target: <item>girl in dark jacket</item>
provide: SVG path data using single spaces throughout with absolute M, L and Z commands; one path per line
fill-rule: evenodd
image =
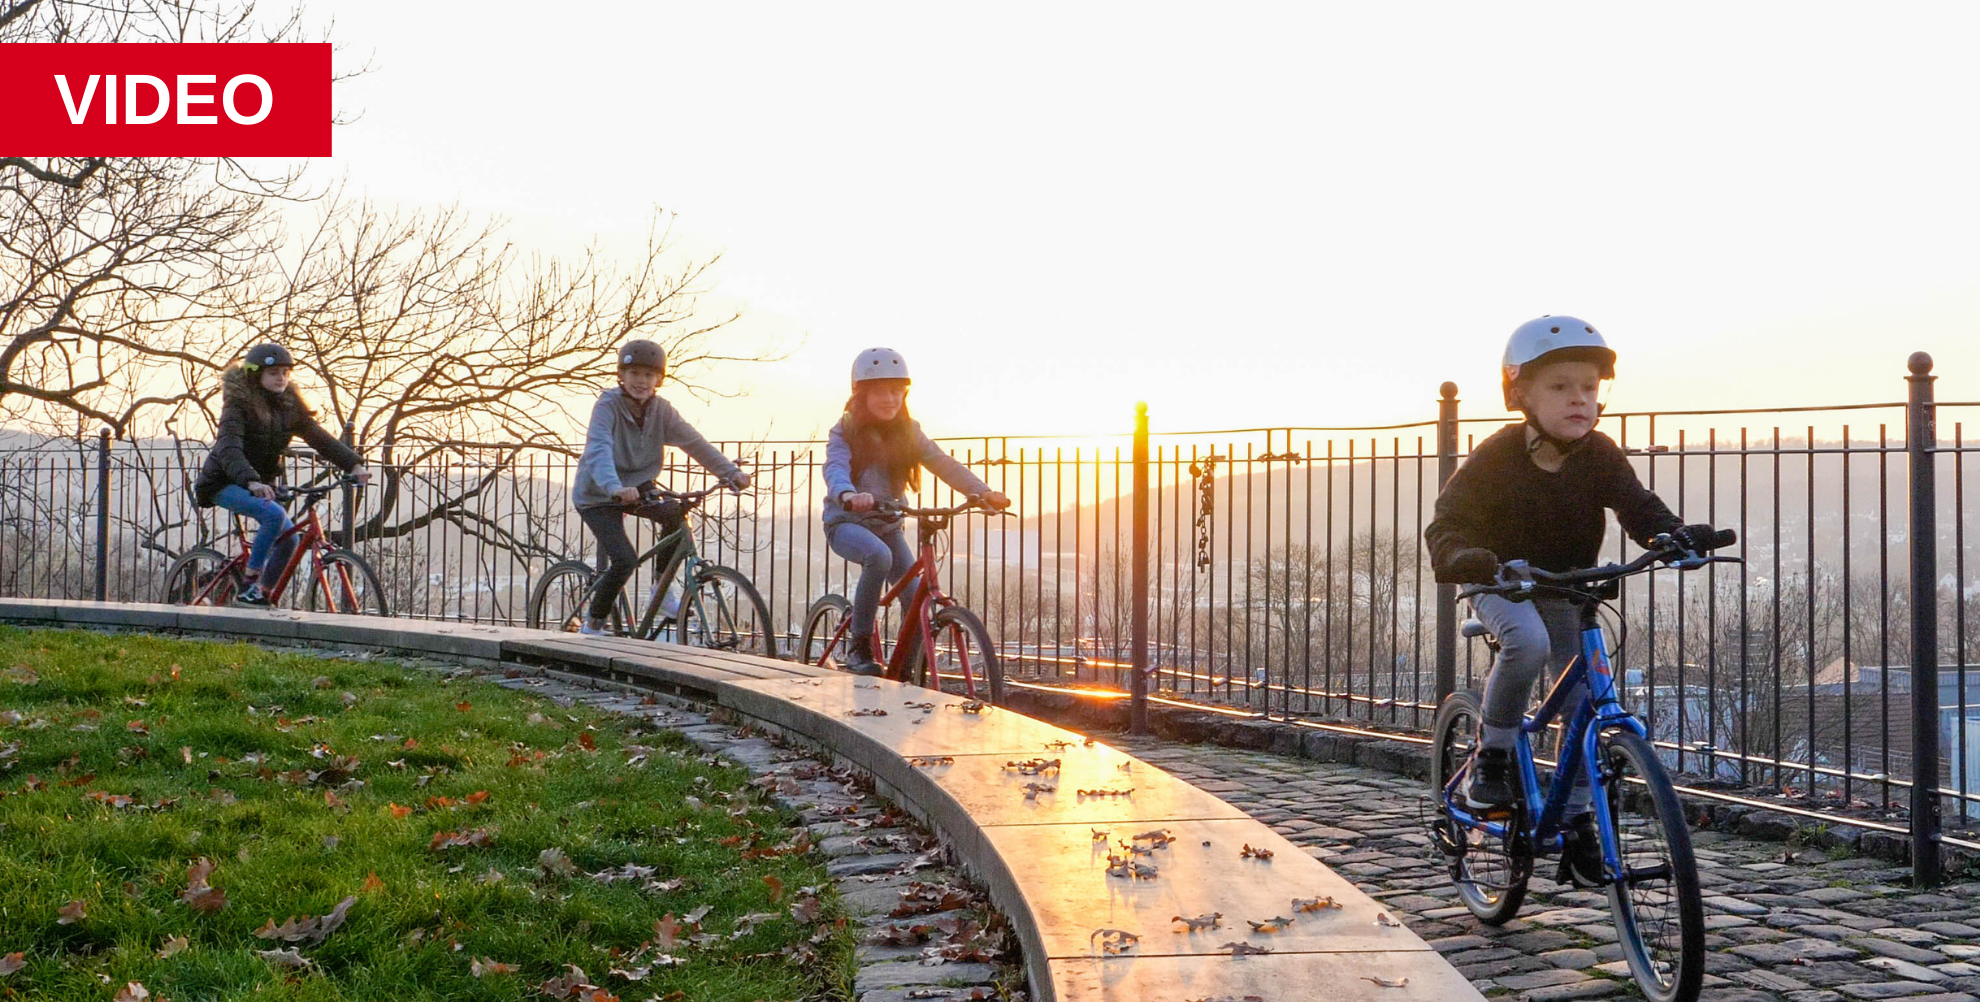
M 216 506 L 255 519 L 259 527 L 252 544 L 246 576 L 250 582 L 235 601 L 250 605 L 268 604 L 257 579 L 269 562 L 277 540 L 292 524 L 284 507 L 275 501 L 275 485 L 282 481 L 282 458 L 293 437 L 300 435 L 320 456 L 363 482 L 370 477 L 358 454 L 322 428 L 291 382 L 294 357 L 281 345 L 263 344 L 249 350 L 241 365 L 223 375 L 222 407 L 214 440 L 194 487 L 199 507 Z M 288 560 L 287 545 L 275 563 L 278 568 Z

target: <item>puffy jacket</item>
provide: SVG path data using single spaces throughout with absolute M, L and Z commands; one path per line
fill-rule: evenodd
M 269 394 L 259 386 L 259 378 L 235 366 L 223 375 L 222 407 L 214 442 L 206 457 L 194 486 L 196 502 L 200 507 L 211 507 L 218 492 L 230 484 L 245 487 L 253 481 L 273 485 L 282 481 L 282 457 L 294 437 L 301 436 L 321 457 L 347 472 L 362 464 L 360 455 L 321 427 L 292 384 L 279 396 Z

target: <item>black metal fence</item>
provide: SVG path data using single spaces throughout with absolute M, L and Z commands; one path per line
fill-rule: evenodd
M 1641 579 L 1620 598 L 1615 665 L 1670 763 L 1697 778 L 1875 810 L 1909 809 L 1920 749 L 1939 750 L 1934 787 L 1963 826 L 1980 807 L 1980 673 L 1968 674 L 1975 645 L 1967 608 L 1980 583 L 1969 579 L 1964 413 L 1980 403 L 1924 403 L 1938 434 L 1910 437 L 1905 401 L 1853 405 L 1608 414 L 1602 427 L 1626 448 L 1643 479 L 1686 518 L 1739 529 L 1744 565 Z M 1150 435 L 1146 456 L 1146 678 L 1157 695 L 1287 718 L 1405 731 L 1426 730 L 1443 688 L 1479 682 L 1487 652 L 1455 637 L 1448 592 L 1434 585 L 1420 537 L 1445 474 L 1505 417 L 1462 417 L 1454 388 L 1424 422 L 1368 428 L 1262 428 Z M 960 519 L 946 543 L 944 581 L 950 593 L 982 614 L 1017 677 L 1044 683 L 1128 689 L 1135 657 L 1134 437 L 945 439 L 953 454 L 1014 500 L 1014 517 Z M 387 472 L 379 484 L 323 512 L 381 572 L 395 615 L 520 624 L 531 580 L 556 560 L 586 557 L 589 543 L 567 500 L 574 449 L 454 449 Z M 169 561 L 195 545 L 235 546 L 222 512 L 192 507 L 188 487 L 205 450 L 196 443 L 104 440 L 39 442 L 0 452 L 0 594 L 154 601 Z M 752 576 L 789 642 L 814 598 L 850 587 L 846 564 L 830 554 L 819 520 L 821 442 L 731 442 L 723 450 L 749 459 L 757 484 L 748 497 L 717 496 L 696 526 L 703 552 Z M 699 470 L 679 466 L 661 478 L 676 487 L 699 486 Z M 1627 558 L 1633 547 L 1612 530 L 1613 556 Z M 923 495 L 939 505 L 954 495 L 939 484 Z M 294 481 L 322 472 L 299 459 Z M 1918 638 L 1939 665 L 1919 664 Z M 1919 495 L 1920 476 L 1945 486 Z M 1935 563 L 1923 586 L 1911 577 Z

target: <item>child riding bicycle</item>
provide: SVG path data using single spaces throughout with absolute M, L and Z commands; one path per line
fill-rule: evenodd
M 751 477 L 712 445 L 656 392 L 665 375 L 666 355 L 661 345 L 644 339 L 624 343 L 617 355 L 618 386 L 605 390 L 594 405 L 570 497 L 582 520 L 598 541 L 607 564 L 600 574 L 580 631 L 584 635 L 607 635 L 606 622 L 619 595 L 640 560 L 623 523 L 629 506 L 638 504 L 660 470 L 667 445 L 677 446 L 736 491 L 748 487 Z M 685 513 L 679 506 L 662 504 L 636 513 L 659 521 L 664 536 L 685 525 Z M 671 567 L 673 554 L 660 554 L 657 567 Z
M 269 604 L 258 579 L 273 556 L 276 567 L 285 566 L 292 541 L 282 542 L 280 555 L 271 552 L 292 523 L 284 507 L 276 501 L 276 486 L 283 480 L 282 457 L 294 437 L 300 435 L 319 455 L 362 483 L 370 477 L 358 453 L 322 428 L 292 382 L 293 356 L 284 346 L 270 343 L 251 347 L 240 364 L 223 374 L 222 407 L 213 443 L 193 488 L 198 507 L 218 506 L 237 515 L 249 516 L 258 523 L 245 574 L 248 584 L 234 599 L 240 605 L 263 606 Z
M 845 668 L 858 675 L 882 675 L 873 634 L 880 595 L 914 566 L 916 558 L 906 541 L 900 517 L 876 510 L 884 503 L 898 506 L 907 490 L 918 490 L 923 465 L 957 491 L 1001 511 L 1010 501 L 931 441 L 907 412 L 906 399 L 911 382 L 904 356 L 889 348 L 871 348 L 858 354 L 851 372 L 851 395 L 841 420 L 831 429 L 823 472 L 826 485 L 823 519 L 829 545 L 835 553 L 860 566 L 860 577 L 852 602 Z M 915 590 L 912 586 L 899 597 L 904 608 L 911 606 Z
M 1665 532 L 1690 550 L 1709 550 L 1716 534 L 1710 525 L 1686 525 L 1640 481 L 1620 446 L 1594 427 L 1603 409 L 1605 381 L 1613 379 L 1616 355 L 1592 325 L 1570 316 L 1545 316 L 1518 326 L 1507 342 L 1502 361 L 1502 388 L 1507 409 L 1522 412 L 1524 423 L 1510 425 L 1478 444 L 1445 486 L 1424 534 L 1439 583 L 1494 583 L 1504 561 L 1522 560 L 1532 567 L 1555 573 L 1594 566 L 1605 534 L 1604 509 L 1613 510 L 1622 529 L 1641 546 Z M 1487 813 L 1508 811 L 1520 796 L 1514 754 L 1524 712 L 1544 667 L 1556 679 L 1579 652 L 1580 613 L 1568 598 L 1546 593 L 1524 602 L 1493 594 L 1473 597 L 1473 614 L 1498 641 L 1499 652 L 1485 689 L 1479 745 L 1464 795 L 1470 809 Z M 1573 832 L 1565 857 L 1574 880 L 1591 885 L 1601 881 L 1601 851 L 1584 779 L 1567 801 Z

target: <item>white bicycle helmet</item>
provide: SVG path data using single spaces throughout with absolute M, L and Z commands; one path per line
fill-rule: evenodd
M 1597 363 L 1601 379 L 1613 379 L 1616 354 L 1592 325 L 1575 317 L 1549 315 L 1529 321 L 1519 326 L 1508 339 L 1502 361 L 1502 389 L 1507 410 L 1519 410 L 1514 394 L 1514 384 L 1523 369 L 1539 362 L 1577 360 Z
M 852 368 L 851 381 L 854 385 L 864 381 L 878 379 L 894 379 L 911 380 L 907 364 L 901 353 L 890 348 L 878 347 L 864 350 L 856 358 Z

